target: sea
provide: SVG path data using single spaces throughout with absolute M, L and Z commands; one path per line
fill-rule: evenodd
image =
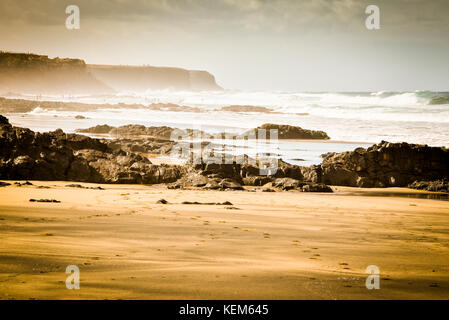
M 255 91 L 230 90 L 197 92 L 168 90 L 137 92 L 122 92 L 110 95 L 41 95 L 37 97 L 32 95 L 8 95 L 7 98 L 29 99 L 36 102 L 36 107 L 29 113 L 12 113 L 6 115 L 14 125 L 25 127 L 41 132 L 50 131 L 60 128 L 67 132 L 73 132 L 77 129 L 104 124 L 115 126 L 130 124 L 141 124 L 147 126 L 169 126 L 183 129 L 187 128 L 198 129 L 213 133 L 217 132 L 240 133 L 265 123 L 284 124 L 298 126 L 307 129 L 325 131 L 331 139 L 327 140 L 292 141 L 278 140 L 272 147 L 271 151 L 275 152 L 284 160 L 293 164 L 308 165 L 321 163 L 321 155 L 330 152 L 351 151 L 358 147 L 368 147 L 383 140 L 393 142 L 404 142 L 449 147 L 449 92 L 418 91 L 410 92 L 307 92 Z M 95 109 L 91 111 L 59 111 L 42 109 L 38 101 L 54 101 L 79 102 L 93 104 L 141 104 L 146 106 L 155 103 L 170 103 L 199 108 L 202 112 L 174 112 L 131 107 Z M 270 112 L 235 112 L 219 110 L 223 107 L 232 105 L 246 105 L 266 107 Z M 236 145 L 229 149 L 235 154 L 244 153 L 250 155 L 256 151 Z M 74 119 L 82 115 L 85 119 Z

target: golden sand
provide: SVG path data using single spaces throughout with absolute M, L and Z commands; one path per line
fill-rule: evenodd
M 33 186 L 9 186 L 0 188 L 0 299 L 381 299 L 449 299 L 449 201 L 366 195 L 374 189 L 339 188 L 335 194 L 319 194 L 292 192 L 269 193 L 261 192 L 229 192 L 194 190 L 168 190 L 163 186 L 121 185 L 102 185 L 106 190 L 67 188 L 68 182 L 33 182 Z M 80 290 L 68 290 L 65 285 L 67 265 L 78 265 L 81 275 Z M 380 268 L 380 290 L 366 290 L 366 267 L 374 264 Z M 184 205 L 182 201 L 213 202 L 231 201 L 234 205 Z M 28 202 L 32 199 L 56 199 L 62 203 Z M 382 189 L 392 193 L 412 192 L 404 189 Z M 170 204 L 155 204 L 161 198 L 166 199 Z M 98 184 L 82 184 L 95 188 Z M 359 196 L 347 193 L 358 192 Z

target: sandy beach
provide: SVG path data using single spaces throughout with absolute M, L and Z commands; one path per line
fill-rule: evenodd
M 335 193 L 267 192 L 188 190 L 168 190 L 164 185 L 101 185 L 105 190 L 66 187 L 71 182 L 49 182 L 33 181 L 31 186 L 13 185 L 0 188 L 0 299 L 449 299 L 449 201 L 398 196 L 405 193 L 417 195 L 425 192 L 399 188 L 373 189 L 333 187 Z M 78 265 L 81 274 L 80 290 L 68 290 L 65 285 L 67 265 Z M 380 290 L 367 290 L 365 268 L 374 264 L 380 268 Z M 230 201 L 233 205 L 204 205 L 182 204 L 183 201 L 212 202 Z M 31 199 L 57 199 L 60 203 L 28 202 Z M 99 187 L 99 184 L 81 183 L 86 187 Z M 166 199 L 169 204 L 157 204 L 158 199 Z

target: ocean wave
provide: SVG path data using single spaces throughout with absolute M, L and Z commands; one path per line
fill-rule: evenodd
M 416 91 L 410 92 L 393 92 L 389 91 L 369 92 L 346 92 L 342 93 L 326 92 L 283 92 L 230 90 L 206 92 L 198 92 L 159 90 L 140 92 L 122 92 L 110 95 L 94 96 L 74 96 L 48 97 L 49 101 L 78 102 L 96 104 L 141 104 L 146 106 L 155 103 L 170 103 L 197 108 L 205 112 L 220 112 L 233 105 L 245 105 L 250 110 L 252 106 L 271 110 L 270 119 L 284 121 L 289 116 L 293 118 L 297 116 L 317 117 L 325 119 L 348 119 L 368 121 L 411 122 L 422 122 L 449 123 L 449 92 Z M 47 112 L 40 109 L 34 109 L 33 113 Z M 228 118 L 223 111 L 220 117 Z M 131 113 L 124 116 L 135 118 Z M 146 114 L 150 112 L 149 110 L 141 110 Z M 43 95 L 40 100 L 47 100 Z M 138 111 L 133 111 L 134 115 Z
M 445 95 L 447 96 L 440 96 L 434 97 L 430 100 L 429 104 L 432 105 L 436 105 L 449 104 L 449 95 Z

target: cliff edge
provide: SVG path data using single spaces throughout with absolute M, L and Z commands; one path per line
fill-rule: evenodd
M 214 76 L 206 71 L 188 70 L 180 68 L 142 66 L 87 65 L 82 59 L 58 58 L 50 58 L 45 55 L 6 52 L 0 51 L 0 93 L 51 94 L 103 94 L 126 90 L 136 92 L 148 90 L 158 90 L 165 89 L 195 91 L 222 90 L 222 88 L 216 84 Z
M 98 79 L 107 85 L 119 91 L 127 90 L 132 91 L 158 90 L 165 89 L 195 91 L 222 90 L 222 88 L 216 84 L 215 77 L 211 74 L 205 71 L 188 70 L 180 68 L 145 66 L 125 66 L 103 65 L 88 65 L 89 71 Z
M 84 61 L 79 59 L 59 58 L 57 57 L 52 59 L 47 56 L 34 54 L 2 52 L 0 50 L 0 92 L 8 92 L 32 94 L 66 94 L 89 93 L 107 93 L 114 92 L 114 90 L 95 78 L 89 71 Z

